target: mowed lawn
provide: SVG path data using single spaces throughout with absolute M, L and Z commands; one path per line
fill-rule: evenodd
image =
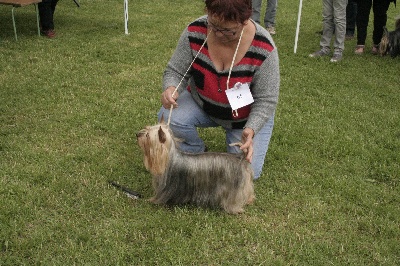
M 18 42 L 14 38 L 10 6 L 0 6 L 0 265 L 400 265 L 400 259 L 400 92 L 400 58 L 374 56 L 369 53 L 359 56 L 353 54 L 356 40 L 346 41 L 343 61 L 336 64 L 330 63 L 329 58 L 313 59 L 307 56 L 318 49 L 322 19 L 322 0 L 304 1 L 297 53 L 294 46 L 299 1 L 281 1 L 278 8 L 275 40 L 280 56 L 281 88 L 273 135 L 262 176 L 255 183 L 256 200 L 242 215 L 232 216 L 219 211 L 188 206 L 165 207 L 153 205 L 146 200 L 152 196 L 151 177 L 144 167 L 141 153 L 134 134 L 145 126 L 157 123 L 163 71 L 185 26 L 205 12 L 202 0 L 129 0 L 129 35 L 124 35 L 124 0 L 80 0 L 80 9 L 71 0 L 59 1 L 55 17 L 57 36 L 54 40 L 37 36 L 35 9 L 30 6 L 15 9 Z M 214 128 L 199 131 L 211 151 L 225 151 L 225 141 L 222 129 Z M 108 184 L 111 179 L 141 193 L 144 198 L 137 200 L 131 199 Z M 391 5 L 388 15 L 388 29 L 392 30 L 400 9 Z M 371 50 L 372 16 L 367 41 L 367 51 Z

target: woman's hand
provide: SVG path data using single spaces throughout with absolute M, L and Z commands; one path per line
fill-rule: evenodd
M 253 154 L 253 141 L 254 133 L 253 129 L 249 128 L 245 128 L 242 133 L 242 141 L 243 145 L 239 148 L 246 154 L 246 160 L 250 163 L 251 163 Z
M 161 98 L 161 102 L 164 108 L 169 109 L 171 108 L 171 105 L 175 108 L 179 107 L 176 101 L 176 100 L 179 96 L 179 93 L 177 92 L 174 93 L 174 92 L 176 88 L 171 86 L 172 87 L 168 87 L 162 94 Z

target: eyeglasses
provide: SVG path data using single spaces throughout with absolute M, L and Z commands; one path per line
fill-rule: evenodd
M 206 26 L 208 27 L 216 33 L 219 32 L 224 35 L 227 36 L 232 36 L 236 35 L 237 31 L 235 30 L 225 28 L 223 29 L 218 28 L 218 27 L 211 22 L 207 20 L 206 21 Z

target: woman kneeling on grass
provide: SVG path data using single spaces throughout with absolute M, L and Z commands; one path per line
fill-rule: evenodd
M 256 179 L 260 176 L 272 133 L 274 122 L 274 116 L 278 99 L 280 80 L 278 54 L 277 49 L 268 31 L 250 19 L 252 12 L 251 0 L 205 0 L 207 15 L 201 17 L 189 24 L 180 37 L 177 47 L 165 70 L 163 80 L 162 107 L 159 113 L 159 119 L 164 115 L 164 121 L 168 121 L 170 108 L 174 107 L 171 118 L 170 127 L 175 137 L 183 140 L 179 147 L 183 152 L 200 153 L 205 151 L 205 144 L 198 134 L 197 127 L 215 127 L 220 126 L 225 130 L 228 153 L 238 153 L 246 149 L 248 153 L 246 158 L 252 165 Z M 227 145 L 236 142 L 243 142 L 240 148 Z

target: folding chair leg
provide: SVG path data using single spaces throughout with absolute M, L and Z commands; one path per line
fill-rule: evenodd
M 15 37 L 16 42 L 17 40 L 17 36 L 16 25 L 15 21 L 14 12 L 15 7 L 13 5 L 12 10 L 12 15 L 13 25 Z

